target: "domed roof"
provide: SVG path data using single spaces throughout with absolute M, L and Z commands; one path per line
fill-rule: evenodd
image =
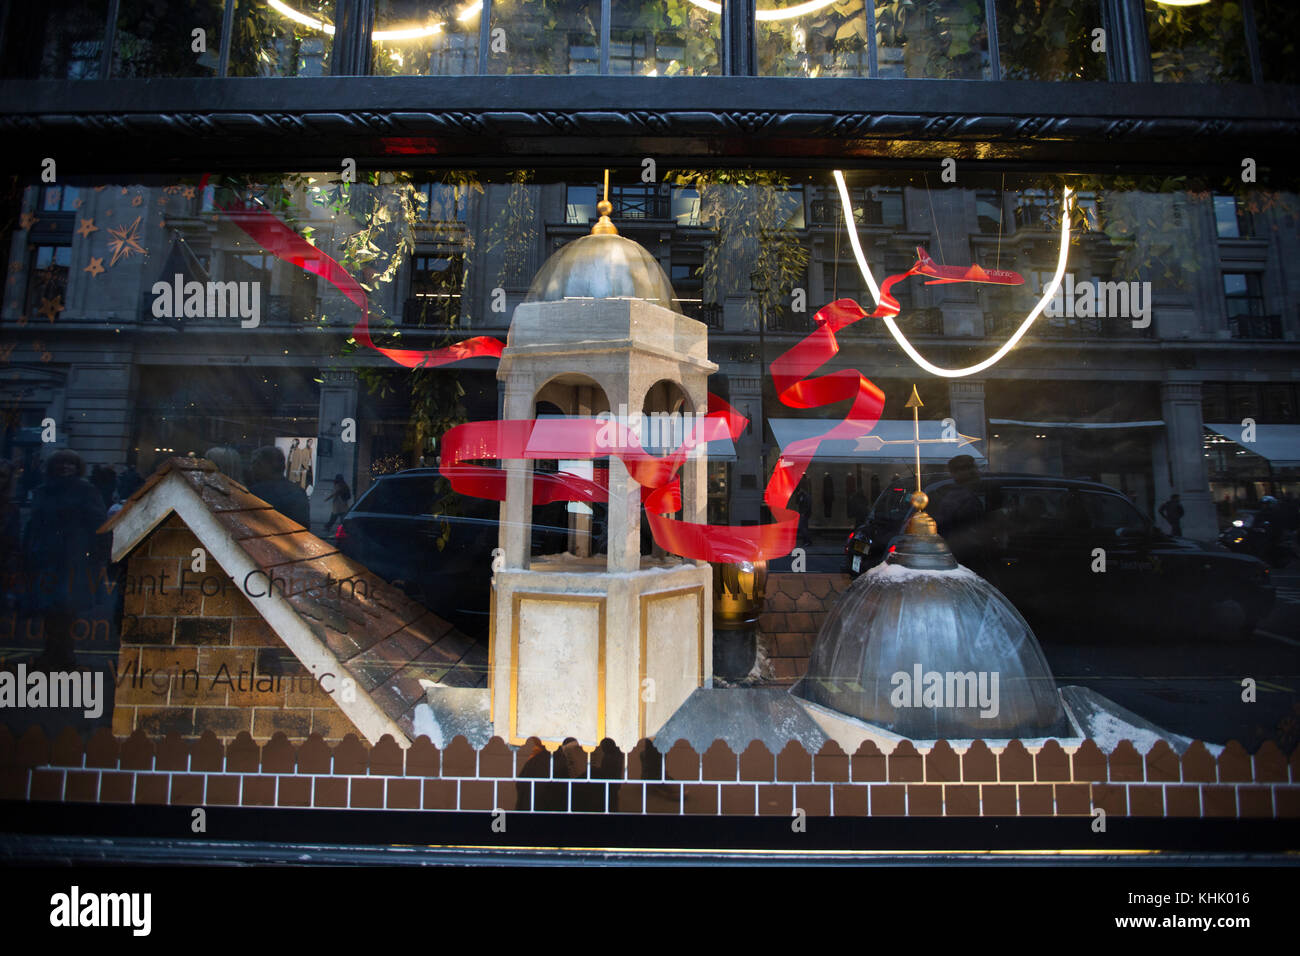
M 1069 731 L 1053 675 L 1030 627 L 1010 602 L 988 581 L 956 563 L 940 537 L 908 533 L 885 562 L 855 580 L 825 622 L 817 638 L 805 677 L 791 690 L 795 695 L 915 740 L 1059 736 Z
M 605 233 L 584 236 L 565 245 L 549 258 L 535 277 L 525 302 L 550 302 L 573 298 L 641 299 L 677 312 L 681 312 L 668 278 L 656 259 L 640 244 L 617 234 Z

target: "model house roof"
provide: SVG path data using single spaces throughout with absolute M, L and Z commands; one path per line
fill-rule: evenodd
M 460 687 L 486 686 L 487 649 L 278 511 L 204 459 L 176 457 L 165 462 L 99 531 L 112 534 L 112 560 L 121 561 L 172 513 L 178 515 L 226 575 L 238 583 L 252 605 L 306 669 L 315 674 L 331 673 L 353 677 L 355 692 L 342 683 L 333 696 L 335 703 L 373 744 L 387 733 L 403 743 L 414 739 L 414 709 L 424 698 L 425 682 Z

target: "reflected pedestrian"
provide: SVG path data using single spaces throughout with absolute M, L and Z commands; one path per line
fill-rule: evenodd
M 214 446 L 205 452 L 204 457 L 213 463 L 221 473 L 241 484 L 244 482 L 243 466 L 241 456 L 236 449 L 226 446 Z
M 302 488 L 285 477 L 285 455 L 279 448 L 272 445 L 261 447 L 254 453 L 250 468 L 252 483 L 248 489 L 253 495 L 261 498 L 277 510 L 299 524 L 305 529 L 310 526 L 310 504 Z
M 1180 495 L 1176 493 L 1158 508 L 1158 513 L 1169 525 L 1171 534 L 1176 537 L 1181 536 L 1181 520 L 1186 512 L 1180 502 Z
M 42 669 L 55 670 L 75 667 L 73 626 L 77 616 L 88 616 L 101 589 L 109 539 L 96 533 L 107 517 L 102 495 L 84 478 L 84 462 L 75 452 L 65 449 L 53 453 L 47 461 L 45 482 L 33 493 L 33 506 L 24 537 L 23 550 L 31 612 L 44 619 L 45 650 L 37 662 Z

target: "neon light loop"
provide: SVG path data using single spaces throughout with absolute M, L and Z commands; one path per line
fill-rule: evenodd
M 1059 289 L 1066 269 L 1070 239 L 1072 191 L 1064 186 L 1062 201 L 1062 221 L 1058 264 L 1051 281 L 1036 305 L 1004 345 L 991 356 L 980 363 L 959 369 L 942 368 L 931 363 L 916 350 L 895 323 L 893 315 L 886 313 L 880 315 L 886 327 L 899 346 L 918 366 L 934 375 L 953 378 L 976 374 L 996 364 L 1019 342 Z M 834 170 L 834 175 L 845 220 L 848 225 L 848 236 L 858 267 L 878 307 L 881 305 L 881 293 L 863 253 L 855 221 L 851 212 L 852 204 L 842 170 Z

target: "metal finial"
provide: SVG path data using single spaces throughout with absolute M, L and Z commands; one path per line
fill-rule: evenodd
M 592 226 L 591 235 L 617 235 L 618 231 L 610 219 L 609 216 L 613 209 L 612 204 L 609 200 L 609 171 L 607 168 L 604 172 L 604 197 L 597 205 L 597 210 L 600 215 L 598 221 Z

